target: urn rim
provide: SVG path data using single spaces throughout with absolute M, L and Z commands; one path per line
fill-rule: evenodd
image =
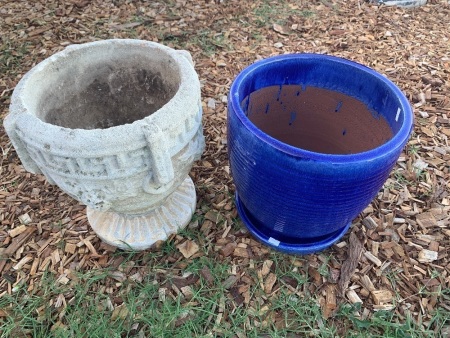
M 158 43 L 150 41 L 135 39 L 107 39 L 85 43 L 69 45 L 64 49 L 43 60 L 31 69 L 20 79 L 12 95 L 10 113 L 6 116 L 12 119 L 17 123 L 25 117 L 37 128 L 47 131 L 44 133 L 61 133 L 68 134 L 76 131 L 81 138 L 85 137 L 92 138 L 101 138 L 107 135 L 125 133 L 130 136 L 136 135 L 130 132 L 129 128 L 137 128 L 142 125 L 151 122 L 158 124 L 164 130 L 169 127 L 166 119 L 160 116 L 159 111 L 181 111 L 173 108 L 179 106 L 179 101 L 182 99 L 190 102 L 193 106 L 198 104 L 198 98 L 197 94 L 200 90 L 199 80 L 192 63 L 188 56 L 186 51 L 173 49 Z M 119 45 L 121 44 L 126 46 L 140 48 L 147 48 L 160 51 L 168 56 L 175 62 L 180 78 L 179 86 L 173 97 L 165 104 L 160 108 L 150 115 L 132 122 L 101 129 L 93 129 L 69 128 L 46 122 L 34 114 L 27 106 L 26 100 L 24 101 L 23 94 L 27 87 L 29 80 L 36 74 L 44 70 L 57 60 L 61 58 L 70 58 L 72 54 L 88 48 L 105 46 L 112 43 Z M 180 119 L 173 118 L 171 122 L 181 123 Z

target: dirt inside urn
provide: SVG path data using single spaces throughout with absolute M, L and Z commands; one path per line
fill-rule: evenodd
M 252 93 L 242 103 L 244 111 L 250 120 L 260 129 L 267 134 L 280 141 L 296 147 L 311 151 L 328 154 L 352 154 L 367 151 L 383 144 L 394 136 L 392 131 L 384 117 L 380 114 L 372 111 L 362 102 L 350 96 L 335 91 L 314 87 L 303 87 L 299 85 L 268 86 Z
M 51 100 L 43 103 L 44 121 L 56 125 L 73 129 L 102 129 L 134 122 L 152 114 L 162 107 L 176 94 L 179 84 L 179 79 L 173 74 L 167 75 L 155 70 L 138 67 L 102 67 L 97 73 L 85 75 L 85 83 L 74 90 L 69 87 L 60 89 L 67 92 L 62 99 L 57 96 L 50 96 L 45 100 Z

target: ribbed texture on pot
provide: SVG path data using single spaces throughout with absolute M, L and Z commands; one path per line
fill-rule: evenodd
M 388 159 L 381 159 L 375 163 L 337 164 L 322 163 L 285 154 L 264 144 L 254 135 L 242 131 L 243 127 L 237 119 L 229 116 L 229 136 L 228 140 L 231 168 L 237 191 L 242 202 L 257 222 L 266 225 L 276 239 L 285 238 L 286 234 L 301 241 L 305 241 L 309 238 L 333 233 L 343 227 L 354 218 L 370 203 L 387 178 L 399 154 L 399 150 Z
M 334 57 L 310 54 L 293 54 L 275 57 L 257 62 L 241 72 L 231 86 L 228 108 L 228 147 L 230 166 L 236 189 L 236 202 L 241 219 L 254 236 L 271 246 L 290 253 L 305 254 L 325 249 L 342 237 L 354 218 L 369 204 L 384 184 L 409 137 L 412 127 L 412 113 L 409 103 L 399 89 L 383 76 L 368 68 L 350 61 Z M 291 146 L 274 138 L 255 126 L 249 118 L 247 97 L 258 90 L 272 86 L 280 86 L 280 93 L 284 85 L 311 86 L 339 92 L 353 97 L 366 105 L 370 111 L 380 114 L 387 122 L 392 132 L 392 137 L 382 144 L 361 152 L 339 154 L 316 152 Z M 375 128 L 368 119 L 365 126 Z M 275 112 L 280 120 L 284 112 Z M 364 141 L 365 134 L 355 141 Z M 264 108 L 265 101 L 257 103 Z M 271 104 L 275 101 L 266 101 Z

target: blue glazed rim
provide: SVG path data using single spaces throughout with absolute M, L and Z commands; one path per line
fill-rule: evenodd
M 334 244 L 346 234 L 351 225 L 351 222 L 331 235 L 323 239 L 314 241 L 314 237 L 310 243 L 303 243 L 299 244 L 287 243 L 280 241 L 275 238 L 267 236 L 260 230 L 261 228 L 259 224 L 255 224 L 250 218 L 245 207 L 242 203 L 237 193 L 235 195 L 235 202 L 240 216 L 244 224 L 252 235 L 264 244 L 269 246 L 279 251 L 290 254 L 305 255 L 324 250 Z
M 297 157 L 307 158 L 311 160 L 324 161 L 332 163 L 344 163 L 366 161 L 370 161 L 383 156 L 403 146 L 408 140 L 413 127 L 413 115 L 411 107 L 407 99 L 403 93 L 393 82 L 374 70 L 368 67 L 353 61 L 334 56 L 320 54 L 301 53 L 297 54 L 286 54 L 272 57 L 258 61 L 250 65 L 240 72 L 233 82 L 230 89 L 229 101 L 236 115 L 245 127 L 264 142 L 281 151 L 290 155 Z M 399 103 L 404 114 L 404 120 L 398 132 L 388 141 L 379 147 L 363 152 L 352 154 L 327 154 L 310 151 L 292 146 L 278 140 L 270 136 L 257 127 L 250 121 L 241 107 L 241 102 L 244 98 L 239 96 L 239 89 L 245 81 L 250 81 L 251 75 L 262 67 L 268 67 L 269 65 L 293 59 L 316 60 L 319 62 L 326 62 L 344 65 L 367 73 L 387 85 L 388 88 L 394 92 L 399 99 Z

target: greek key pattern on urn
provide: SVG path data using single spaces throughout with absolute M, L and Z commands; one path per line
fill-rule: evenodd
M 51 145 L 39 143 L 35 140 L 31 139 L 24 133 L 20 129 L 16 129 L 17 134 L 24 144 L 31 157 L 45 174 L 50 172 L 50 180 L 54 174 L 64 177 L 95 179 L 113 179 L 129 177 L 141 172 L 149 170 L 150 160 L 150 155 L 147 145 L 133 150 L 129 150 L 125 152 L 118 149 L 114 154 L 98 157 L 62 156 L 54 154 Z M 169 137 L 179 143 L 188 143 L 192 137 L 192 133 L 197 131 L 191 129 L 200 123 L 201 117 L 201 106 L 198 106 L 198 113 L 186 118 L 184 123 L 184 127 L 169 133 Z
M 116 154 L 107 156 L 89 158 L 81 157 L 72 157 L 60 156 L 53 154 L 49 151 L 44 151 L 37 147 L 28 143 L 25 143 L 28 151 L 40 168 L 47 172 L 55 173 L 57 175 L 65 177 L 99 179 L 108 179 L 123 178 L 144 171 L 148 169 L 148 154 L 144 148 L 140 148 L 129 152 L 120 152 Z

